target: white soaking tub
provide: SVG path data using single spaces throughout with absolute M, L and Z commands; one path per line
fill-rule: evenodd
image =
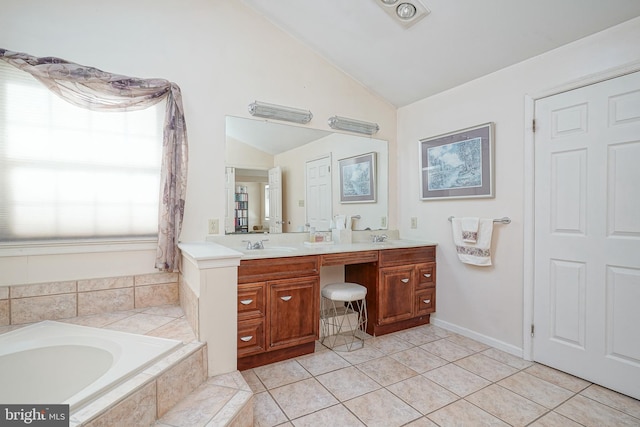
M 4 404 L 69 404 L 72 411 L 133 376 L 182 344 L 180 341 L 50 321 L 44 321 L 0 335 L 0 401 Z

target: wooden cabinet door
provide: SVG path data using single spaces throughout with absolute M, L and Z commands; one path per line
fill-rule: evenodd
M 269 292 L 269 336 L 269 349 L 273 349 L 311 342 L 318 338 L 319 318 L 319 278 L 316 276 L 297 279 L 290 279 L 268 282 Z
M 378 312 L 378 324 L 388 324 L 412 318 L 414 313 L 414 300 L 415 296 L 414 292 L 415 270 L 413 265 L 408 266 L 381 268 L 378 292 L 378 299 L 379 303 Z

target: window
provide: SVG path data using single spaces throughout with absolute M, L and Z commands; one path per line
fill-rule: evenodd
M 145 110 L 130 112 L 94 112 L 71 105 L 51 92 L 29 74 L 0 61 L 0 241 L 8 242 L 36 240 L 153 237 L 157 236 L 160 170 L 162 143 L 162 126 L 165 101 Z

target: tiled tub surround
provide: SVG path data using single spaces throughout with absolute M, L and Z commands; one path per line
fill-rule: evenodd
M 155 273 L 139 275 L 35 284 L 0 286 L 0 326 L 25 324 L 45 320 L 54 320 L 112 312 L 179 303 L 178 273 Z
M 146 426 L 156 424 L 166 426 L 206 425 L 213 420 L 220 425 L 231 425 L 246 426 L 252 424 L 252 393 L 238 372 L 207 378 L 207 345 L 197 341 L 179 305 L 166 305 L 153 307 L 102 313 L 57 320 L 63 322 L 180 340 L 184 345 L 160 361 L 71 414 L 71 426 Z M 1 334 L 27 325 L 0 326 Z M 203 395 L 208 401 L 203 405 Z
M 581 379 L 536 363 L 530 362 L 433 325 L 425 325 L 366 340 L 365 347 L 351 352 L 331 351 L 317 342 L 315 353 L 241 372 L 254 392 L 254 426 L 410 426 L 415 427 L 458 426 L 607 427 L 640 425 L 640 401 L 604 388 Z

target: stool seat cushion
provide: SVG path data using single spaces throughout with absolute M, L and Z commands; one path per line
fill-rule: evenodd
M 361 285 L 354 283 L 345 282 L 343 283 L 336 283 L 327 285 L 322 288 L 321 295 L 325 298 L 335 301 L 342 301 L 346 302 L 366 299 L 365 298 L 367 293 L 367 288 Z

